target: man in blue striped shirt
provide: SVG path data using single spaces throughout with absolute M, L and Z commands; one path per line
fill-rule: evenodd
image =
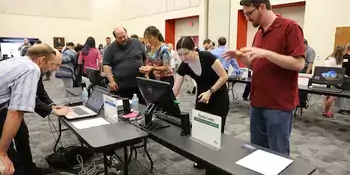
M 223 66 L 226 71 L 228 72 L 230 64 L 234 69 L 234 71 L 237 76 L 239 76 L 241 73 L 239 66 L 236 60 L 237 59 L 232 58 L 230 59 L 226 59 L 222 57 L 223 53 L 225 53 L 227 50 L 226 46 L 225 48 L 226 42 L 227 42 L 225 37 L 220 37 L 218 40 L 218 48 L 215 49 L 211 51 L 212 54 L 219 59 Z
M 1 134 L 0 145 L 0 159 L 4 165 L 5 169 L 5 175 L 9 175 L 14 174 L 15 168 L 12 162 L 8 156 L 8 151 L 13 139 L 18 136 L 17 132 L 20 127 L 27 127 L 23 119 L 24 113 L 30 112 L 34 112 L 38 80 L 39 80 L 41 72 L 48 72 L 51 68 L 53 63 L 54 51 L 50 46 L 43 44 L 38 44 L 28 49 L 27 54 L 29 56 L 18 58 L 13 58 L 1 61 L 0 68 L 0 127 Z M 26 173 L 31 174 L 30 170 L 26 169 Z

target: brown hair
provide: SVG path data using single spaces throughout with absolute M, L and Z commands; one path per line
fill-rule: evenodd
M 51 48 L 51 47 L 46 44 L 36 44 L 38 45 L 34 45 L 28 49 L 26 54 L 32 59 L 35 59 L 39 57 L 45 56 L 46 57 L 45 61 L 46 60 L 53 59 L 51 58 L 54 53 L 54 55 L 56 54 L 55 50 Z
M 337 66 L 338 65 L 341 65 L 343 61 L 344 52 L 345 48 L 344 46 L 337 46 L 334 50 L 332 54 L 328 57 L 326 59 L 327 61 L 330 57 L 334 57 L 336 61 Z
M 270 0 L 241 0 L 240 3 L 241 6 L 252 6 L 256 8 L 258 8 L 261 4 L 265 4 L 267 10 L 271 10 L 272 9 L 271 5 Z

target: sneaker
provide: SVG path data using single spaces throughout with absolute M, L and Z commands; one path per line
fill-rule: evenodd
M 322 115 L 327 118 L 335 119 L 335 117 L 333 113 L 330 112 L 326 113 L 324 111 Z

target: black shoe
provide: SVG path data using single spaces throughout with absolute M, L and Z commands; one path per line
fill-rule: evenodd
M 243 97 L 244 102 L 245 101 L 249 101 L 249 99 L 245 97 Z
M 197 163 L 193 163 L 193 167 L 199 169 L 204 169 L 206 168 L 202 165 Z
M 36 175 L 45 175 L 50 174 L 54 172 L 55 171 L 49 168 L 43 168 L 35 166 L 34 168 L 33 166 L 33 171 L 35 174 Z

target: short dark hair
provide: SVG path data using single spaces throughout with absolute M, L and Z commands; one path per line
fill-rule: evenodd
M 110 37 L 106 37 L 106 39 L 112 39 Z
M 304 44 L 308 45 L 308 42 L 305 38 L 304 40 Z
M 194 50 L 195 46 L 194 42 L 191 37 L 184 37 L 182 38 L 178 41 L 176 46 L 176 50 L 178 50 L 182 48 L 190 50 Z
M 42 41 L 40 40 L 38 40 L 34 43 L 37 44 L 42 44 Z
M 72 42 L 68 42 L 67 46 L 74 47 L 74 43 Z
M 155 37 L 161 42 L 165 42 L 164 38 L 160 31 L 154 26 L 150 26 L 146 28 L 144 32 L 144 37 L 151 36 Z
M 210 44 L 211 40 L 209 39 L 205 39 L 203 42 L 203 44 Z
M 258 8 L 261 4 L 265 4 L 267 10 L 271 10 L 272 8 L 270 1 L 271 0 L 241 0 L 240 3 L 241 6 L 252 6 L 256 8 Z
M 139 39 L 139 36 L 135 34 L 132 34 L 130 37 L 132 38 Z
M 224 37 L 220 37 L 218 40 L 218 45 L 221 46 L 225 46 L 227 41 L 226 42 L 226 38 Z

